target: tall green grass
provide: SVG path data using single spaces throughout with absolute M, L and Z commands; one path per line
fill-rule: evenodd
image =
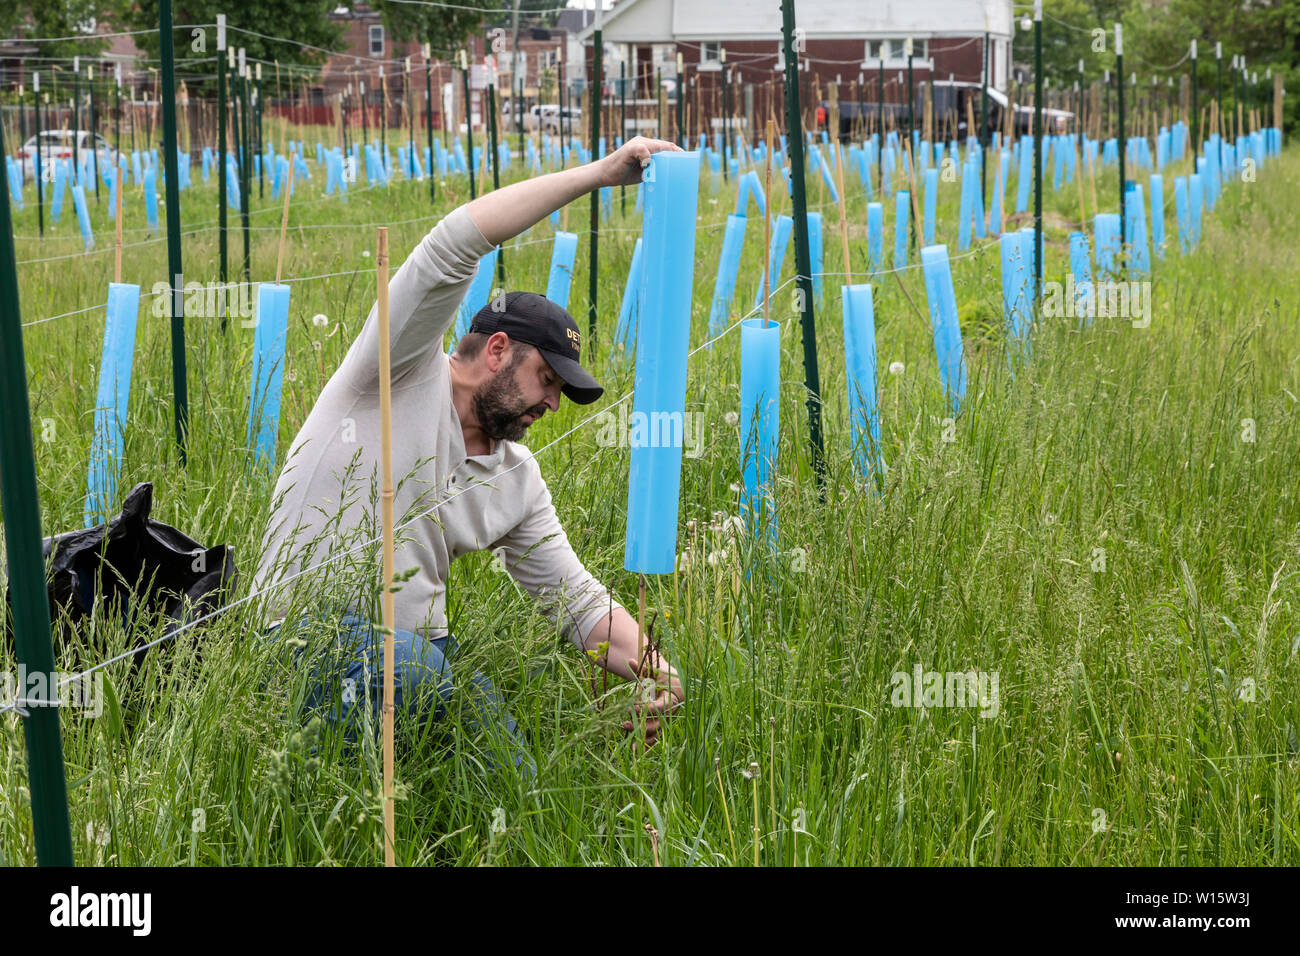
M 655 628 L 684 677 L 689 699 L 651 751 L 637 755 L 618 728 L 633 690 L 601 679 L 523 594 L 480 553 L 455 564 L 447 610 L 463 650 L 453 672 L 485 671 L 503 692 L 540 765 L 536 782 L 484 770 L 485 747 L 457 715 L 398 744 L 397 860 L 403 864 L 651 864 L 653 826 L 664 864 L 742 865 L 761 864 L 1294 864 L 1300 860 L 1297 789 L 1300 508 L 1296 499 L 1299 303 L 1291 280 L 1299 161 L 1292 151 L 1226 192 L 1193 256 L 1179 255 L 1171 202 L 1165 228 L 1174 241 L 1153 275 L 1153 322 L 1042 320 L 1027 359 L 1007 362 L 997 246 L 952 262 L 970 378 L 966 404 L 953 422 L 940 392 L 920 269 L 881 277 L 875 295 L 885 478 L 883 494 L 858 482 L 850 452 L 838 276 L 828 276 L 816 316 L 828 474 L 821 498 L 810 466 L 800 333 L 783 288 L 772 316 L 783 324 L 778 556 L 736 545 L 716 519 L 737 512 L 739 332 L 692 356 L 687 407 L 706 418 L 704 455 L 683 462 L 679 541 L 696 556 L 688 571 L 649 581 Z M 264 622 L 246 604 L 149 653 L 136 673 L 126 661 L 105 670 L 113 700 L 102 718 L 65 717 L 65 748 L 77 862 L 123 864 L 376 864 L 382 860 L 380 761 L 374 747 L 352 753 L 297 715 L 304 681 L 258 633 Z M 145 299 L 137 347 L 122 488 L 154 481 L 156 515 L 206 543 L 234 545 L 245 595 L 268 511 L 272 479 L 249 468 L 244 443 L 252 330 L 211 317 L 187 321 L 191 424 L 188 467 L 179 466 L 172 436 L 169 319 L 151 316 Z M 358 272 L 294 284 L 280 456 L 359 329 L 374 295 L 374 223 L 388 222 L 395 260 L 466 194 L 453 179 L 431 209 L 426 185 L 401 183 L 319 202 L 320 174 L 294 197 L 285 277 Z M 94 310 L 25 329 L 43 523 L 49 533 L 80 526 L 103 317 Z M 538 456 L 570 539 L 589 568 L 635 608 L 637 579 L 621 569 L 628 450 L 598 446 L 592 422 Z M 639 221 L 617 195 L 602 236 L 599 334 L 589 354 L 611 402 L 632 389 L 631 364 L 605 359 Z M 19 266 L 25 322 L 103 301 L 112 253 Z M 892 674 L 914 669 L 998 673 L 999 711 L 891 706 Z M 16 717 L 0 717 L 0 863 L 34 863 L 23 747 Z M 732 183 L 713 191 L 702 181 L 692 346 L 702 343 Z M 122 631 L 100 615 L 58 647 L 61 669 L 87 668 L 126 646 Z M 552 229 L 543 222 L 505 252 L 510 288 L 544 289 Z M 1047 196 L 1047 273 L 1060 278 L 1079 197 L 1071 184 Z M 273 278 L 279 207 L 266 192 L 253 235 L 253 279 Z M 146 287 L 165 279 L 164 243 L 128 247 L 123 278 Z M 211 229 L 185 237 L 186 279 L 216 280 L 216 235 Z M 78 251 L 71 210 L 45 241 L 19 240 L 20 260 Z M 750 221 L 736 300 L 746 312 L 759 276 L 761 220 Z M 533 428 L 526 443 L 537 450 L 594 412 L 567 404 Z M 865 281 L 865 200 L 851 187 L 855 281 Z M 214 186 L 183 194 L 185 224 L 216 220 Z M 945 184 L 939 236 L 954 254 L 958 184 Z M 834 210 L 826 205 L 826 273 L 844 272 Z M 585 327 L 585 239 L 569 308 Z M 143 202 L 129 193 L 128 229 L 143 227 Z M 586 200 L 569 210 L 569 230 L 587 228 Z M 316 582 L 300 591 L 297 611 L 314 609 Z M 15 230 L 36 234 L 31 199 Z M 93 213 L 101 244 L 112 240 L 102 209 Z M 1103 201 L 1116 190 L 1113 169 L 1097 185 Z M 231 230 L 233 278 L 243 240 Z

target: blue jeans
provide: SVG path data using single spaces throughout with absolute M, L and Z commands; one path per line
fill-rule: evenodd
M 315 636 L 317 645 L 330 638 L 329 630 L 335 630 L 331 644 L 315 652 L 305 705 L 342 734 L 349 744 L 357 743 L 368 708 L 373 735 L 377 736 L 382 726 L 383 672 L 383 636 L 368 621 L 349 611 L 335 624 L 326 623 L 326 635 L 319 636 L 319 619 L 305 618 L 295 627 L 274 626 L 270 635 L 275 640 L 285 632 Z M 422 732 L 430 721 L 443 719 L 453 690 L 450 662 L 457 646 L 453 635 L 431 640 L 409 630 L 394 630 L 394 693 L 395 729 Z M 503 700 L 486 676 L 477 671 L 471 678 L 470 716 L 465 725 L 469 731 L 485 731 L 490 746 L 505 752 L 513 765 L 529 778 L 536 778 L 536 765 Z M 485 761 L 489 770 L 496 770 L 497 764 L 490 752 Z M 302 648 L 295 650 L 295 664 L 300 660 Z

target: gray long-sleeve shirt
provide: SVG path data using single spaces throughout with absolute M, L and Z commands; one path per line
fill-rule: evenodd
M 527 447 L 511 441 L 496 441 L 490 455 L 467 457 L 460 421 L 452 401 L 449 361 L 441 342 L 476 271 L 478 260 L 492 248 L 462 206 L 434 226 L 389 281 L 389 306 L 391 347 L 394 508 L 398 526 L 395 571 L 419 568 L 396 594 L 396 626 L 435 638 L 446 635 L 445 584 L 450 562 L 468 552 L 487 549 L 497 552 L 514 578 L 540 602 L 544 611 L 578 647 L 610 609 L 621 606 L 578 560 L 559 522 L 546 484 Z M 322 563 L 338 552 L 380 537 L 378 478 L 381 449 L 377 304 L 294 440 L 274 491 L 273 507 L 253 588 L 260 590 L 284 575 Z M 324 572 L 310 571 L 277 591 L 270 603 L 274 617 L 285 613 L 287 588 L 312 585 Z M 375 555 L 374 547 L 353 554 L 351 561 Z

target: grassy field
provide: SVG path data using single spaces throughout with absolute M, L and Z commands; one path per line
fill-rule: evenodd
M 589 666 L 484 553 L 455 564 L 447 610 L 463 651 L 458 673 L 481 668 L 503 691 L 540 767 L 536 783 L 482 769 L 482 745 L 454 714 L 421 740 L 398 739 L 397 861 L 401 864 L 1270 864 L 1299 863 L 1300 513 L 1294 469 L 1300 456 L 1300 303 L 1293 282 L 1300 160 L 1293 150 L 1225 191 L 1193 256 L 1177 252 L 1172 173 L 1166 172 L 1168 254 L 1154 265 L 1150 327 L 1119 319 L 1042 319 L 1029 358 L 1008 365 L 997 245 L 952 262 L 970 382 L 961 415 L 946 423 L 920 269 L 883 276 L 874 292 L 886 482 L 883 495 L 858 483 L 850 451 L 839 290 L 843 268 L 836 211 L 811 180 L 808 200 L 826 215 L 825 287 L 816 314 L 828 474 L 823 500 L 810 467 L 801 339 L 786 287 L 773 304 L 784 342 L 778 505 L 781 554 L 735 546 L 717 526 L 738 507 L 739 336 L 734 332 L 692 356 L 686 409 L 704 415 L 704 454 L 683 461 L 679 541 L 705 560 L 649 584 L 657 631 L 686 682 L 688 701 L 651 751 L 637 755 L 618 728 L 633 690 L 616 682 L 593 696 Z M 81 864 L 377 864 L 382 861 L 379 752 L 349 752 L 296 717 L 301 678 L 262 678 L 274 661 L 248 603 L 150 653 L 136 673 L 126 661 L 105 669 L 111 704 L 99 719 L 64 718 L 64 739 L 76 855 Z M 179 466 L 173 437 L 169 326 L 142 301 L 122 485 L 153 481 L 156 516 L 206 543 L 234 546 L 245 595 L 269 506 L 271 478 L 249 468 L 244 442 L 253 330 L 209 316 L 187 320 L 191 425 L 188 466 Z M 24 323 L 61 315 L 24 329 L 43 522 L 47 533 L 80 527 L 103 323 L 102 303 L 112 274 L 112 251 L 82 257 L 70 197 L 61 222 L 38 242 L 30 187 L 16 226 Z M 427 185 L 402 182 L 325 199 L 315 165 L 292 206 L 284 273 L 293 283 L 280 456 L 355 335 L 374 296 L 374 225 L 388 223 L 395 265 L 439 216 L 469 197 L 464 182 L 448 181 L 431 208 Z M 631 363 L 606 357 L 639 220 L 615 192 L 615 215 L 602 226 L 597 370 L 607 399 L 587 410 L 566 403 L 528 435 L 575 550 L 633 608 L 637 579 L 622 569 L 628 450 L 596 443 L 596 422 L 548 444 L 632 389 Z M 21 728 L 12 714 L 0 717 L 0 864 L 34 863 Z M 724 223 L 736 190 L 704 178 L 699 198 L 692 348 L 703 343 Z M 996 675 L 996 707 L 896 706 L 898 678 L 915 670 Z M 183 193 L 186 280 L 217 280 L 216 187 Z M 130 192 L 123 279 L 149 289 L 166 278 L 166 245 L 145 232 L 143 200 Z M 509 288 L 545 289 L 552 228 L 543 222 L 505 250 Z M 125 647 L 121 629 L 99 618 L 58 644 L 59 668 L 78 671 Z M 1080 196 L 1072 184 L 1046 196 L 1047 279 L 1061 278 Z M 280 208 L 253 200 L 252 278 L 273 279 Z M 761 220 L 749 224 L 736 300 L 748 311 L 761 270 Z M 866 281 L 865 198 L 850 187 L 854 281 Z M 956 256 L 957 183 L 943 186 L 939 238 Z M 582 238 L 570 310 L 586 328 L 586 237 Z M 91 211 L 101 248 L 112 247 L 106 197 Z M 569 231 L 587 229 L 586 200 L 568 210 Z M 1103 203 L 1117 191 L 1113 167 L 1097 183 Z M 231 231 L 232 275 L 238 271 L 243 238 Z

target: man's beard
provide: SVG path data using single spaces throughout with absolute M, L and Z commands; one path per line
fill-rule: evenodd
M 481 429 L 492 440 L 518 441 L 524 436 L 530 423 L 525 423 L 521 420 L 523 415 L 531 413 L 535 420 L 544 412 L 546 405 L 527 406 L 524 401 L 516 379 L 515 369 L 525 356 L 516 354 L 508 365 L 501 369 L 494 378 L 475 393 L 472 402 L 475 414 Z

